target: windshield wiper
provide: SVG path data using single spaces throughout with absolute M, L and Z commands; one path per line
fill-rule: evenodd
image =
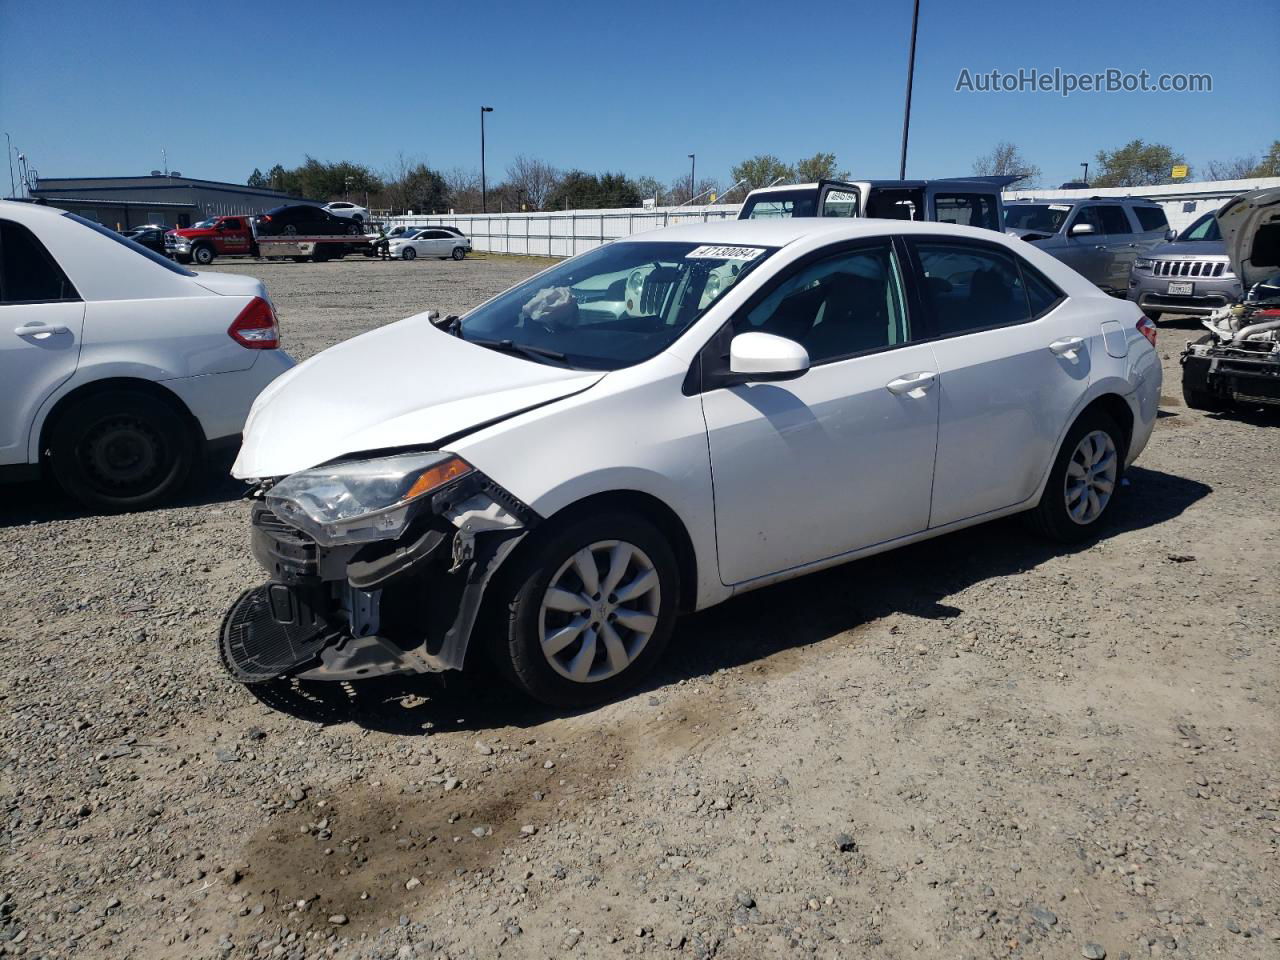
M 471 339 L 463 337 L 469 342 L 480 346 L 505 352 L 518 353 L 535 358 L 543 358 L 567 364 L 567 356 L 561 352 L 541 347 L 517 343 L 509 339 L 496 340 L 479 338 Z

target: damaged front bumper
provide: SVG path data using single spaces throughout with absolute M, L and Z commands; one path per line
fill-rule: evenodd
M 271 580 L 242 594 L 224 618 L 220 636 L 221 657 L 228 671 L 240 682 L 253 683 L 290 675 L 305 679 L 346 681 L 396 673 L 439 672 L 462 668 L 486 589 L 496 571 L 539 519 L 529 507 L 476 470 L 432 494 L 432 504 L 397 539 L 328 547 L 280 519 L 260 500 L 252 509 L 252 551 Z

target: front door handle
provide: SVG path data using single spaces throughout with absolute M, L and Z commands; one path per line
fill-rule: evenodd
M 936 379 L 937 373 L 928 371 L 907 374 L 893 380 L 886 384 L 886 388 L 895 395 L 906 395 L 917 399 L 923 397 Z
M 21 336 L 38 336 L 56 334 L 61 334 L 69 332 L 69 328 L 65 325 L 61 324 L 47 324 L 35 322 L 23 326 L 15 327 L 14 334 Z
M 1076 336 L 1071 336 L 1054 341 L 1049 346 L 1050 351 L 1059 356 L 1065 356 L 1074 359 L 1078 352 L 1084 342 L 1083 338 Z

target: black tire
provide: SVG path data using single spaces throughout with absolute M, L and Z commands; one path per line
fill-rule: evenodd
M 358 220 L 355 220 L 347 226 L 345 232 L 348 235 L 358 235 L 362 234 L 362 229 Z
M 355 214 L 352 219 L 357 223 L 363 223 L 363 216 L 360 214 Z
M 196 264 L 205 265 L 211 264 L 215 258 L 215 252 L 212 247 L 206 245 L 197 246 L 193 251 L 192 256 Z
M 55 479 L 67 494 L 90 508 L 118 511 L 137 510 L 170 498 L 184 487 L 198 458 L 198 438 L 192 424 L 174 407 L 149 395 L 120 390 L 88 395 L 60 414 L 50 436 L 50 464 Z
M 296 236 L 298 232 L 297 226 L 293 224 L 287 224 L 282 228 L 281 233 L 288 236 Z
M 460 261 L 464 259 L 466 254 L 464 247 L 455 247 L 452 252 L 452 259 L 456 261 Z
M 412 247 L 406 247 L 402 252 L 401 258 L 406 261 L 411 261 L 415 259 L 417 255 L 416 250 Z
M 1026 517 L 1034 530 L 1045 537 L 1064 543 L 1079 543 L 1096 536 L 1103 527 L 1111 514 L 1115 499 L 1121 489 L 1121 482 L 1127 450 L 1127 438 L 1112 418 L 1100 410 L 1091 410 L 1085 412 L 1069 430 L 1056 457 L 1040 502 Z M 1117 460 L 1114 488 L 1099 514 L 1086 523 L 1077 522 L 1068 513 L 1066 491 L 1066 475 L 1073 456 L 1084 438 L 1095 431 L 1101 431 L 1109 436 L 1114 447 Z
M 557 707 L 583 707 L 611 700 L 636 683 L 661 656 L 669 640 L 679 606 L 679 574 L 672 547 L 654 525 L 638 515 L 612 512 L 588 516 L 559 525 L 554 521 L 532 535 L 494 585 L 490 602 L 492 628 L 490 653 L 501 671 L 509 680 L 535 700 Z M 542 601 L 552 578 L 567 560 L 587 546 L 613 540 L 624 541 L 641 549 L 658 575 L 659 595 L 656 627 L 632 661 L 617 673 L 599 681 L 576 682 L 554 670 L 543 653 L 539 636 Z M 597 658 L 606 658 L 602 643 Z
M 176 254 L 174 258 L 179 264 L 190 264 L 192 260 L 191 256 L 186 254 Z
M 1182 389 L 1184 404 L 1189 408 L 1206 412 L 1222 412 L 1230 409 L 1232 405 L 1231 401 L 1216 394 L 1191 387 L 1184 382 Z
M 1144 315 L 1154 323 L 1158 323 L 1162 315 L 1161 311 L 1156 311 L 1148 309 L 1143 309 Z
M 304 263 L 309 262 L 312 258 L 305 256 L 294 256 L 290 258 L 296 263 Z

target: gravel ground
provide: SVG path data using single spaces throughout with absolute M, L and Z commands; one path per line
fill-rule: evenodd
M 1163 325 L 1166 397 L 1158 427 L 1103 540 L 1082 550 L 1049 547 L 1003 521 L 756 593 L 683 621 L 656 676 L 634 697 L 580 715 L 556 715 L 520 702 L 485 676 L 286 689 L 260 700 L 222 675 L 213 644 L 220 617 L 241 589 L 261 579 L 246 547 L 247 510 L 233 481 L 212 481 L 184 505 L 131 516 L 85 517 L 39 486 L 9 487 L 0 510 L 0 595 L 13 614 L 0 629 L 0 957 L 376 957 L 1277 957 L 1280 949 L 1280 619 L 1277 613 L 1280 421 L 1259 416 L 1206 416 L 1179 404 L 1177 354 L 1194 323 Z M 217 265 L 264 277 L 278 305 L 288 348 L 300 357 L 426 306 L 456 312 L 536 269 L 521 259 Z

